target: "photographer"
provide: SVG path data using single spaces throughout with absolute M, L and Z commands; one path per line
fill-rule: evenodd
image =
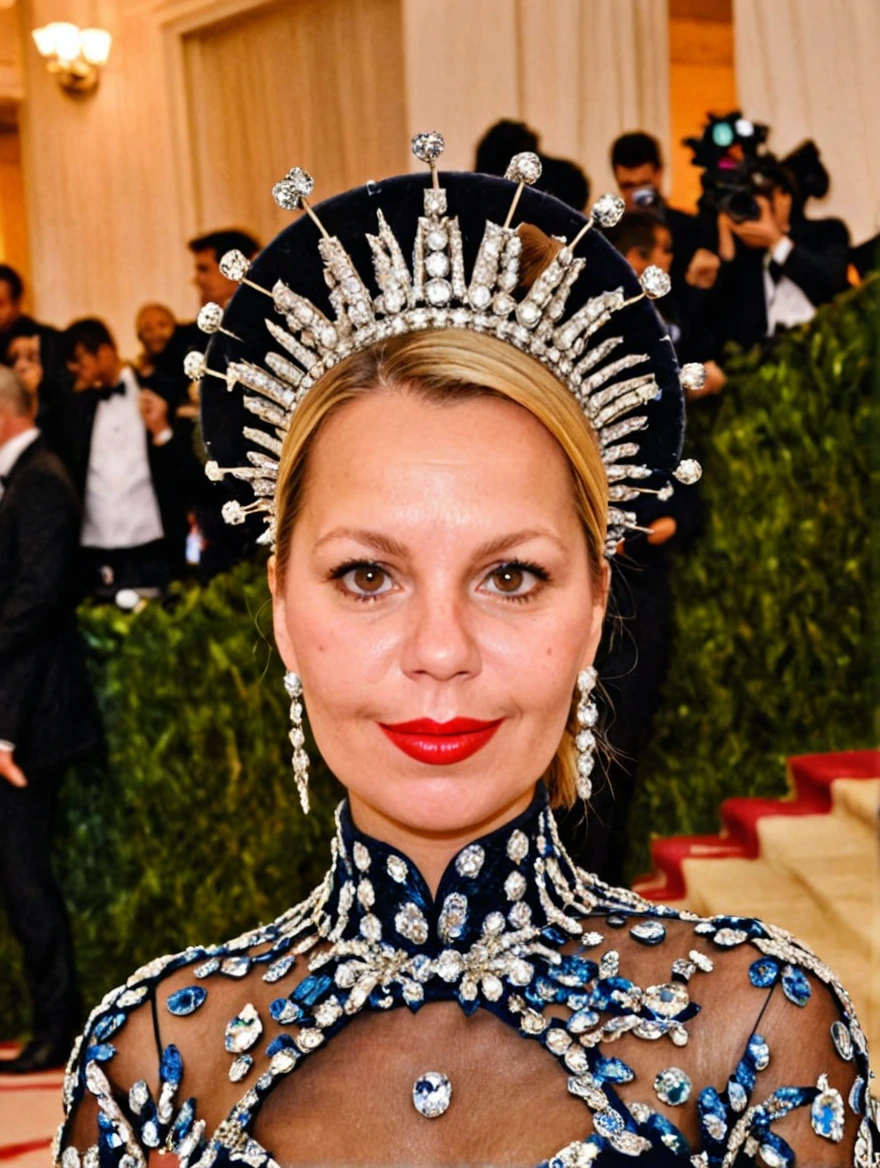
M 612 143 L 610 159 L 616 183 L 628 211 L 649 211 L 668 228 L 672 238 L 673 263 L 670 272 L 674 288 L 679 287 L 697 244 L 697 222 L 695 216 L 669 206 L 661 194 L 663 175 L 663 162 L 659 144 L 655 138 L 644 132 L 639 131 L 623 134 Z
M 725 210 L 718 214 L 718 255 L 721 262 L 717 282 L 717 341 L 735 341 L 744 347 L 810 320 L 818 306 L 829 301 L 847 286 L 849 239 L 846 225 L 838 219 L 808 220 L 799 212 L 797 185 L 785 166 L 768 158 L 753 175 L 757 216 L 738 221 Z

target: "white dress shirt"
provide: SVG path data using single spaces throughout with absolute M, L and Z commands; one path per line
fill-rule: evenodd
M 791 328 L 809 321 L 815 314 L 815 308 L 801 288 L 784 274 L 776 284 L 768 271 L 771 260 L 782 266 L 795 246 L 790 237 L 784 236 L 773 249 L 765 254 L 763 274 L 765 299 L 767 311 L 767 336 L 773 335 L 778 327 Z
M 133 369 L 124 366 L 119 379 L 125 387 L 125 394 L 115 394 L 98 404 L 93 425 L 85 493 L 81 544 L 86 547 L 109 549 L 136 547 L 162 538 L 164 533 L 158 504 L 152 481 L 147 446 L 148 439 L 138 402 L 140 390 Z
M 32 426 L 7 440 L 0 448 L 0 478 L 6 478 L 25 449 L 31 445 L 40 435 L 39 428 Z M 0 482 L 0 499 L 2 499 L 5 488 Z

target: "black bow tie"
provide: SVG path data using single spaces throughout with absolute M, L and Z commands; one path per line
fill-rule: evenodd
M 778 284 L 784 275 L 783 268 L 777 261 L 771 259 L 768 265 L 768 272 L 774 284 Z
M 106 401 L 117 394 L 125 397 L 126 389 L 124 382 L 120 382 L 114 386 L 105 386 L 98 390 L 100 401 Z

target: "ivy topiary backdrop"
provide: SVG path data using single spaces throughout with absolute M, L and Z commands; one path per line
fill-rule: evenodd
M 753 353 L 734 360 L 722 399 L 693 408 L 688 451 L 703 460 L 707 526 L 694 547 L 674 565 L 676 643 L 671 669 L 633 812 L 633 873 L 647 866 L 651 835 L 713 831 L 720 801 L 734 794 L 776 795 L 784 792 L 784 758 L 790 753 L 871 746 L 876 626 L 871 629 L 870 455 L 877 438 L 877 413 L 872 398 L 878 341 L 877 282 L 842 297 L 778 345 L 769 361 Z M 71 911 L 85 1003 L 92 1004 L 144 960 L 195 942 L 219 941 L 281 912 L 316 884 L 325 867 L 333 811 L 342 791 L 318 761 L 312 769 L 313 813 L 302 817 L 291 776 L 281 665 L 266 640 L 270 621 L 263 565 L 247 564 L 203 587 L 180 587 L 167 608 L 152 604 L 135 616 L 109 608 L 83 609 L 82 623 L 105 724 L 107 757 L 77 766 L 65 784 L 56 863 Z M 30 1023 L 19 955 L 4 918 L 0 920 L 0 1038 L 24 1033 Z

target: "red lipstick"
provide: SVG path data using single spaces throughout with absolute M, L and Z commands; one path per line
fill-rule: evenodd
M 465 717 L 460 717 L 441 723 L 425 718 L 394 724 L 379 724 L 386 736 L 402 751 L 413 759 L 432 765 L 449 765 L 463 760 L 473 755 L 488 743 L 502 722 L 502 718 L 487 722 Z

